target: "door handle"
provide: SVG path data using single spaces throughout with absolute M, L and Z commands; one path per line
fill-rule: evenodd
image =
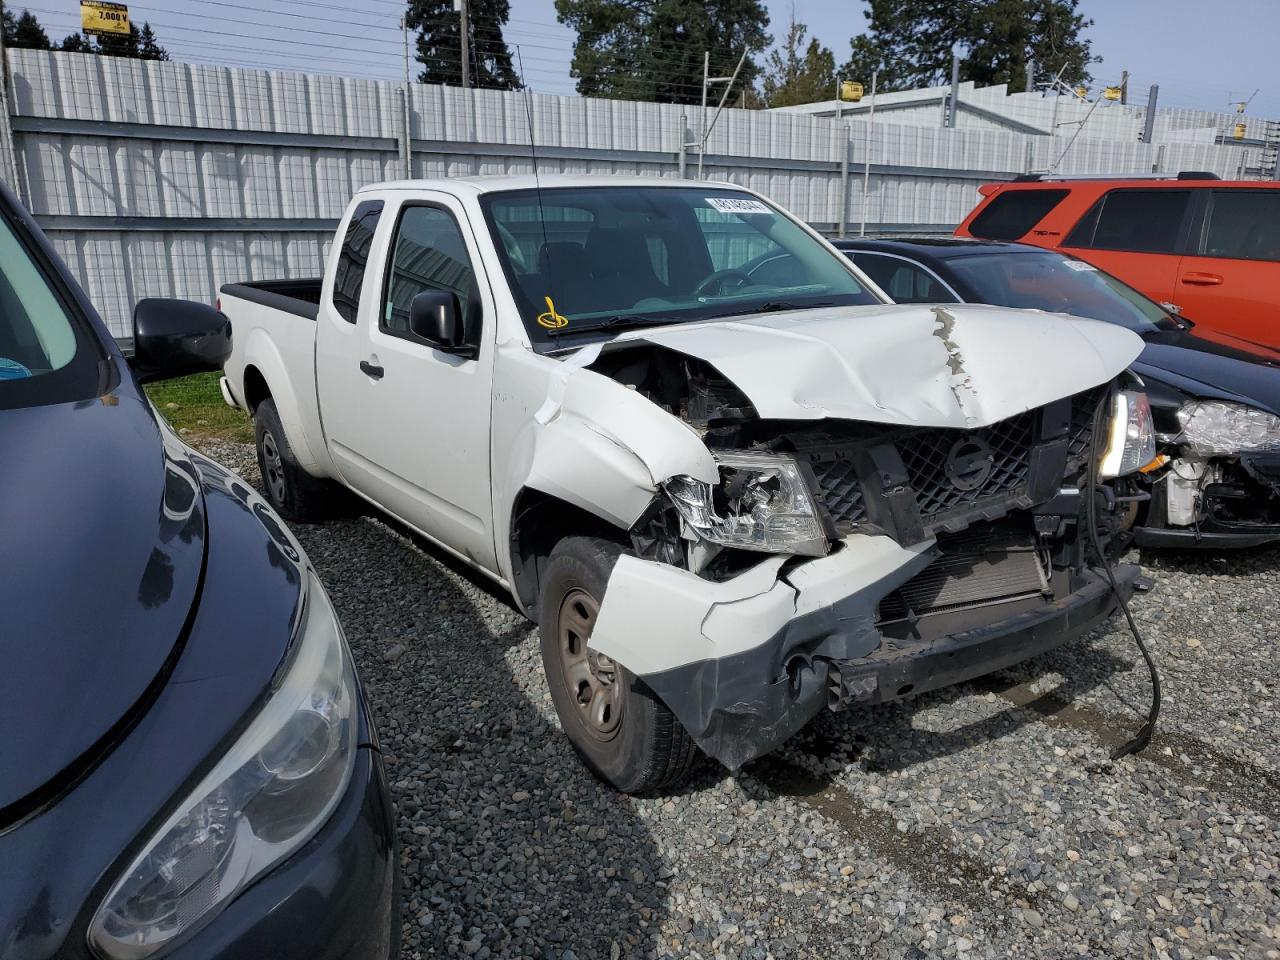
M 384 375 L 384 368 L 371 362 L 362 360 L 359 364 L 359 369 L 368 376 L 374 379 L 381 379 Z
M 1193 271 L 1184 274 L 1181 279 L 1181 283 L 1189 285 L 1201 285 L 1205 286 L 1214 285 L 1219 285 L 1223 283 L 1223 276 L 1211 273 Z

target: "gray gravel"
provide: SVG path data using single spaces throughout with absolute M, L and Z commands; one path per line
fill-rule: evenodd
M 1107 749 L 1136 731 L 1150 695 L 1146 672 L 1127 633 L 1115 627 L 992 678 L 888 706 L 823 715 L 788 746 L 733 776 L 709 764 L 677 794 L 643 800 L 618 796 L 586 774 L 560 734 L 540 668 L 535 632 L 501 595 L 389 523 L 355 509 L 346 519 L 293 527 L 332 594 L 368 688 L 397 802 L 404 869 L 404 958 L 448 956 L 565 958 L 624 957 L 1033 957 L 1280 958 L 1280 692 L 1274 630 L 1280 611 L 1280 551 L 1258 551 L 1229 559 L 1177 553 L 1142 557 L 1157 589 L 1133 606 L 1163 670 L 1166 700 L 1162 733 L 1145 755 L 1112 763 Z M 204 450 L 256 482 L 250 446 L 207 443 Z

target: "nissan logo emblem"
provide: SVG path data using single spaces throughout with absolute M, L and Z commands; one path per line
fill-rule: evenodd
M 953 486 L 962 491 L 972 491 L 982 486 L 991 475 L 994 465 L 993 451 L 987 443 L 978 438 L 966 437 L 954 443 L 948 454 L 946 464 L 946 474 Z

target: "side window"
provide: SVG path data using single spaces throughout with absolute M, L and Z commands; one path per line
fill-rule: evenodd
M 974 219 L 968 230 L 974 237 L 1013 241 L 1021 238 L 1068 196 L 1069 191 L 1065 189 L 1014 189 L 998 193 Z
M 925 303 L 955 303 L 955 297 L 929 273 L 918 265 L 891 257 L 858 251 L 854 255 L 854 263 L 866 273 L 898 304 Z
M 1240 259 L 1280 261 L 1280 190 L 1214 190 L 1212 194 L 1212 203 L 1203 252 L 1205 256 Z
M 332 298 L 334 307 L 347 322 L 356 323 L 360 296 L 370 248 L 376 227 L 383 207 L 383 201 L 364 201 L 358 205 L 348 224 L 336 270 Z
M 1068 239 L 1067 245 L 1107 250 L 1154 253 L 1174 253 L 1179 250 L 1182 225 L 1191 195 L 1189 190 L 1141 190 L 1124 189 L 1110 191 L 1102 198 L 1091 238 L 1082 229 L 1095 215 L 1092 211 Z
M 474 315 L 478 308 L 474 273 L 460 229 L 450 212 L 437 207 L 414 205 L 405 207 L 398 223 L 390 257 L 384 305 L 379 326 L 388 333 L 403 334 L 408 331 L 409 307 L 414 297 L 427 289 L 444 290 L 454 293 L 466 314 L 466 326 L 469 336 L 473 331 Z

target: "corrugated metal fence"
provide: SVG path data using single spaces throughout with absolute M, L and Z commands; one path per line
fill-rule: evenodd
M 148 295 L 210 300 L 223 282 L 318 274 L 334 227 L 352 193 L 366 183 L 405 177 L 407 140 L 414 178 L 531 172 L 529 109 L 541 172 L 676 175 L 696 169 L 699 110 L 680 106 L 410 85 L 408 138 L 403 85 L 391 82 L 25 50 L 10 52 L 10 116 L 19 190 L 118 336 L 127 336 L 133 302 Z M 1067 139 L 988 131 L 875 124 L 870 147 L 871 173 L 865 213 L 868 231 L 948 231 L 975 205 L 977 184 L 1047 167 L 1059 157 Z M 831 234 L 864 219 L 861 177 L 868 144 L 868 124 L 767 111 L 725 110 L 706 147 L 705 175 L 755 188 Z M 1204 169 L 1230 175 L 1238 159 L 1232 151 L 1211 144 L 1157 143 L 1079 139 L 1058 167 L 1063 172 Z

